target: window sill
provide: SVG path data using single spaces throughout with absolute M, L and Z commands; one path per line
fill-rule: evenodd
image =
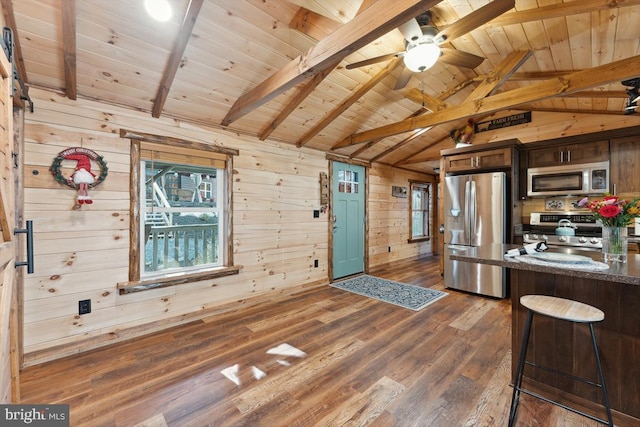
M 427 236 L 428 237 L 424 237 L 414 238 L 408 239 L 408 243 L 416 243 L 420 242 L 429 241 L 431 240 L 431 238 Z
M 118 283 L 117 287 L 120 295 L 134 293 L 152 289 L 156 289 L 205 280 L 232 275 L 238 275 L 243 266 L 233 266 L 231 267 L 223 267 L 190 273 L 185 273 L 168 277 L 161 277 L 139 281 L 134 281 Z

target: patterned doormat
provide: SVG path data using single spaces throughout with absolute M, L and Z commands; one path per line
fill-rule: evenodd
M 401 283 L 367 275 L 362 275 L 342 281 L 332 283 L 331 286 L 354 293 L 417 311 L 449 294 L 445 292 L 408 284 Z

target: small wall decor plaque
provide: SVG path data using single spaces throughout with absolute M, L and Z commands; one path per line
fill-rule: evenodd
M 88 192 L 88 188 L 93 188 L 100 184 L 105 180 L 108 173 L 108 167 L 102 156 L 89 149 L 81 147 L 74 147 L 63 150 L 55 157 L 50 168 L 55 180 L 59 183 L 77 190 L 77 200 L 78 204 L 92 204 L 93 201 Z M 69 177 L 65 177 L 62 172 L 63 161 L 75 161 L 76 165 L 74 170 Z M 100 172 L 97 176 L 92 170 L 93 162 L 98 166 Z
M 392 186 L 392 196 L 396 197 L 405 198 L 407 197 L 407 187 L 396 186 Z
M 549 199 L 545 200 L 545 210 L 548 211 L 560 211 L 564 210 L 564 200 L 558 199 Z

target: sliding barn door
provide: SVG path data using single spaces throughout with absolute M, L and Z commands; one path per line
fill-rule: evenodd
M 14 164 L 13 111 L 11 94 L 13 77 L 12 68 L 4 53 L 0 51 L 0 166 L 2 170 L 0 181 L 0 271 L 1 282 L 0 293 L 0 403 L 17 403 L 19 399 L 19 337 L 17 278 L 15 266 L 16 258 L 16 239 L 14 235 L 15 223 L 15 181 L 17 174 L 17 169 Z

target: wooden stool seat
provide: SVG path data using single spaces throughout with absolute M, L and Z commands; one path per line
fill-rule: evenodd
M 594 331 L 594 323 L 603 321 L 605 317 L 604 312 L 595 307 L 575 301 L 546 295 L 525 295 L 520 298 L 520 302 L 527 310 L 525 323 L 514 384 L 508 426 L 513 427 L 515 423 L 520 395 L 523 393 L 571 411 L 603 424 L 613 427 L 613 420 L 599 352 Z M 564 321 L 585 324 L 589 329 L 597 368 L 599 383 L 576 376 L 569 372 L 560 371 L 548 366 L 543 366 L 526 360 L 527 351 L 534 315 L 546 316 Z M 603 406 L 606 412 L 606 419 L 602 419 L 566 405 L 524 388 L 522 384 L 525 365 L 570 378 L 575 381 L 579 381 L 597 388 L 601 390 Z
M 541 295 L 525 295 L 520 298 L 520 304 L 536 313 L 547 316 L 563 320 L 580 323 L 600 322 L 604 320 L 604 314 L 601 310 L 589 305 L 575 301 L 556 297 Z

